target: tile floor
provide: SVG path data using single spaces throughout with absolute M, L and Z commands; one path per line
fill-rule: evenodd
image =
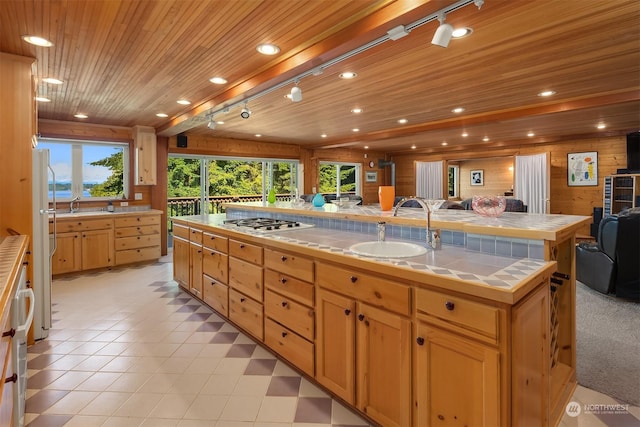
M 56 279 L 53 285 L 53 327 L 48 338 L 28 348 L 28 383 L 25 424 L 29 427 L 90 426 L 271 427 L 294 427 L 365 426 L 370 425 L 312 384 L 238 330 L 180 289 L 172 280 L 171 257 L 164 257 L 157 263 Z M 640 408 L 632 407 L 615 415 L 603 415 L 591 408 L 593 413 L 563 418 L 561 426 L 640 426 Z M 586 405 L 615 403 L 612 398 L 580 387 L 572 399 L 586 409 Z

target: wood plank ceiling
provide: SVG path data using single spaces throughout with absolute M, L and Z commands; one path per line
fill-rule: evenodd
M 417 21 L 451 5 L 451 1 L 430 0 L 192 0 L 131 1 L 127 0 L 1 0 L 0 5 L 0 51 L 37 58 L 37 94 L 52 100 L 38 105 L 40 119 L 75 121 L 74 113 L 89 115 L 85 122 L 114 126 L 153 125 L 161 135 L 206 134 L 214 137 L 292 143 L 312 148 L 365 147 L 390 153 L 412 150 L 427 152 L 563 140 L 570 138 L 621 134 L 640 129 L 640 3 L 636 0 L 486 0 L 479 10 L 473 2 L 447 14 L 446 21 L 456 27 L 471 27 L 474 33 L 443 48 L 429 43 L 439 22 L 433 18 L 418 26 Z M 31 46 L 20 39 L 25 33 L 45 37 L 55 44 L 49 48 Z M 407 36 L 394 41 L 385 36 L 392 27 L 415 24 Z M 262 56 L 255 47 L 264 42 L 276 43 L 282 51 L 274 56 Z M 296 104 L 286 98 L 296 77 L 304 99 Z M 376 39 L 375 46 L 332 65 L 331 61 Z M 243 120 L 239 114 L 247 98 L 252 117 Z M 227 85 L 214 85 L 208 80 L 216 75 L 228 79 Z M 356 79 L 344 80 L 337 76 L 346 70 L 358 73 Z M 212 130 L 206 126 L 215 111 L 214 120 L 225 122 Z M 46 76 L 63 80 L 62 86 L 42 82 Z M 536 95 L 545 89 L 557 92 L 546 99 Z M 178 99 L 189 99 L 192 105 L 178 105 Z M 452 113 L 455 107 L 464 107 L 464 113 Z M 597 123 L 605 123 L 606 129 L 596 130 Z M 358 115 L 350 111 L 356 107 L 364 111 Z M 168 118 L 156 117 L 156 113 L 168 113 Z

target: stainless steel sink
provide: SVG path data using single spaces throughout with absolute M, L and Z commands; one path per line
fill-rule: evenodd
M 350 251 L 359 255 L 380 258 L 401 258 L 412 257 L 422 255 L 428 252 L 426 248 L 418 244 L 408 242 L 388 241 L 370 241 L 355 244 L 349 247 Z

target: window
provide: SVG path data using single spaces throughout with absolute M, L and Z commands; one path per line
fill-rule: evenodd
M 39 139 L 38 148 L 50 150 L 50 162 L 56 178 L 55 186 L 56 198 L 60 200 L 67 200 L 80 195 L 82 200 L 89 199 L 101 200 L 128 197 L 129 181 L 129 143 L 94 142 L 45 139 Z M 49 200 L 53 199 L 53 182 L 49 182 Z
M 459 185 L 459 165 L 448 165 L 448 197 L 453 198 L 459 197 L 458 193 Z
M 320 165 L 319 177 L 320 187 L 319 191 L 322 193 L 334 193 L 339 194 L 343 193 L 360 194 L 360 176 L 361 164 L 330 162 L 321 162 Z

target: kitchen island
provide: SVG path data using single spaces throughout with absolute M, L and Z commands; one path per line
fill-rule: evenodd
M 443 229 L 443 248 L 420 256 L 400 259 L 363 257 L 348 250 L 353 243 L 377 239 L 373 232 L 381 220 L 388 224 L 388 240 L 406 240 L 413 236 L 420 240 L 426 223 L 423 210 L 402 208 L 397 217 L 368 206 L 345 212 L 329 205 L 322 210 L 290 205 L 227 204 L 228 218 L 256 216 L 283 217 L 314 222 L 316 227 L 268 233 L 245 230 L 223 224 L 224 215 L 174 217 L 174 275 L 179 284 L 339 398 L 383 426 L 470 425 L 557 425 L 575 386 L 574 279 L 563 253 L 586 218 L 554 216 L 556 227 L 549 225 L 550 218 L 538 218 L 542 231 L 534 232 L 534 216 L 524 215 L 512 221 L 523 227 L 507 227 L 502 218 L 487 225 L 479 224 L 473 214 L 433 215 L 432 226 Z M 500 255 L 505 249 L 504 241 L 510 240 L 510 256 Z M 477 238 L 485 251 L 473 249 Z M 487 249 L 487 241 L 493 241 L 493 253 Z

